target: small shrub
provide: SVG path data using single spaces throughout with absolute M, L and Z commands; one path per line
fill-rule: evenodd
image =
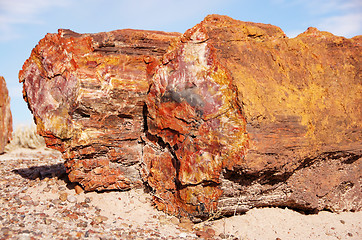
M 5 151 L 9 152 L 10 151 L 21 148 L 36 149 L 40 148 L 44 148 L 46 147 L 45 142 L 43 138 L 37 134 L 36 128 L 37 127 L 33 124 L 25 126 L 21 125 L 17 126 L 15 131 L 13 133 L 13 140 L 5 147 Z

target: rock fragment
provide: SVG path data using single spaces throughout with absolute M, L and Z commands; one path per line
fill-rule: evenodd
M 1 155 L 4 151 L 6 144 L 8 144 L 12 138 L 12 133 L 13 129 L 12 122 L 12 117 L 10 107 L 10 99 L 9 94 L 4 77 L 0 76 L 0 153 Z

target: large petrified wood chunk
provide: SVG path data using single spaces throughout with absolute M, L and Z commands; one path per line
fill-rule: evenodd
M 217 210 L 218 200 L 223 192 L 220 187 L 222 170 L 227 169 L 232 170 L 241 163 L 248 143 L 248 137 L 246 133 L 246 123 L 237 100 L 237 93 L 226 70 L 217 60 L 214 49 L 208 42 L 207 36 L 196 27 L 184 35 L 179 46 L 164 56 L 162 65 L 157 70 L 153 78 L 153 82 L 147 100 L 148 119 L 147 124 L 148 133 L 161 141 L 160 147 L 165 146 L 170 154 L 161 154 L 164 158 L 155 158 L 153 154 L 149 154 L 149 145 L 144 152 L 144 159 L 146 166 L 150 171 L 158 170 L 146 178 L 152 188 L 156 189 L 156 195 L 163 198 L 154 198 L 160 208 L 166 208 L 169 213 L 178 214 L 180 209 L 188 213 L 208 213 Z M 158 174 L 164 175 L 169 174 L 166 185 L 152 179 L 159 178 Z M 166 164 L 158 164 L 158 162 L 166 162 Z M 169 164 L 171 158 L 173 164 Z M 169 194 L 170 190 L 174 194 Z
M 9 143 L 12 137 L 12 128 L 13 130 L 12 121 L 12 117 L 10 107 L 10 98 L 8 92 L 8 91 L 4 77 L 0 76 L 0 154 L 4 152 L 4 149 L 7 143 Z
M 152 140 L 144 151 L 144 177 L 155 191 L 155 202 L 159 208 L 174 214 L 208 217 L 213 214 L 242 212 L 257 206 L 285 206 L 307 210 L 329 209 L 333 211 L 360 210 L 362 206 L 361 181 L 361 118 L 361 95 L 362 89 L 361 66 L 361 37 L 347 39 L 311 28 L 296 38 L 290 39 L 276 26 L 237 21 L 225 16 L 212 15 L 185 33 L 177 44 L 164 56 L 163 63 L 155 73 L 147 100 L 147 128 Z
M 137 167 L 142 158 L 142 148 L 140 136 L 143 132 L 144 120 L 143 116 L 144 102 L 149 86 L 146 74 L 152 74 L 151 68 L 147 72 L 147 66 L 158 64 L 159 59 L 166 51 L 171 41 L 179 35 L 178 33 L 168 33 L 152 31 L 130 30 L 125 29 L 105 33 L 91 34 L 80 34 L 67 30 L 59 30 L 58 34 L 47 34 L 33 50 L 31 56 L 25 63 L 19 74 L 19 78 L 24 88 L 24 96 L 34 117 L 39 132 L 45 139 L 47 146 L 61 151 L 65 159 L 70 180 L 81 184 L 87 191 L 113 189 L 128 189 L 141 183 Z
M 87 190 L 126 189 L 140 185 L 142 180 L 151 190 L 158 208 L 175 215 L 206 218 L 221 214 L 232 214 L 263 206 L 284 206 L 306 210 L 356 211 L 362 208 L 361 183 L 361 118 L 362 87 L 361 64 L 362 36 L 346 39 L 312 28 L 290 40 L 277 26 L 237 21 L 225 16 L 211 15 L 184 34 L 129 30 L 83 35 L 61 29 L 58 34 L 48 34 L 33 51 L 20 73 L 20 81 L 24 83 L 24 96 L 32 111 L 40 133 L 45 137 L 47 145 L 63 152 L 71 181 L 79 182 Z

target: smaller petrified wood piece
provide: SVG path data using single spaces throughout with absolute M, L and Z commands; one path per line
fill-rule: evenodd
M 127 29 L 95 34 L 80 34 L 67 30 L 61 30 L 56 34 L 47 34 L 33 50 L 31 56 L 25 63 L 19 74 L 19 78 L 24 88 L 24 96 L 34 117 L 39 132 L 45 139 L 47 146 L 61 151 L 66 161 L 66 165 L 70 180 L 81 184 L 86 191 L 118 189 L 124 190 L 143 185 L 137 168 L 142 158 L 142 144 L 140 136 L 144 131 L 144 102 L 149 86 L 146 74 L 152 74 L 152 69 L 147 70 L 147 66 L 152 66 L 159 63 L 159 59 L 165 52 L 172 40 L 177 37 L 179 33 L 168 33 L 153 31 L 131 30 Z
M 7 143 L 9 143 L 12 137 L 12 132 L 13 128 L 12 123 L 12 117 L 10 107 L 10 99 L 8 91 L 4 77 L 0 76 L 0 154 L 4 152 L 5 147 Z

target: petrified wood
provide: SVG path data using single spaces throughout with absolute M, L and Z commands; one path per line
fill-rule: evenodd
M 276 26 L 238 21 L 225 16 L 211 15 L 183 35 L 125 30 L 108 33 L 81 35 L 62 30 L 57 34 L 47 35 L 33 51 L 20 73 L 20 79 L 24 84 L 24 95 L 34 115 L 39 131 L 47 140 L 47 145 L 63 151 L 71 181 L 78 181 L 86 190 L 127 189 L 141 184 L 139 172 L 143 181 L 150 189 L 157 207 L 171 214 L 206 218 L 219 215 L 246 211 L 252 207 L 279 206 L 307 210 L 356 211 L 361 209 L 361 118 L 361 57 L 362 36 L 347 39 L 311 28 L 291 40 Z M 135 37 L 136 33 L 143 34 L 140 38 Z
M 142 184 L 137 168 L 142 158 L 142 147 L 140 136 L 144 131 L 144 102 L 149 86 L 147 75 L 152 73 L 150 68 L 147 72 L 147 67 L 158 63 L 159 59 L 166 51 L 172 40 L 181 34 L 126 29 L 95 34 L 80 34 L 67 30 L 60 29 L 57 34 L 47 34 L 33 50 L 31 56 L 25 63 L 19 74 L 20 81 L 24 83 L 24 96 L 34 117 L 40 135 L 44 136 L 47 146 L 58 150 L 62 152 L 71 182 L 80 182 L 86 191 L 117 189 L 128 189 Z
M 13 128 L 12 123 L 12 117 L 10 107 L 10 99 L 8 91 L 4 77 L 0 76 L 0 153 L 1 155 L 4 151 L 6 144 L 9 143 L 12 137 L 12 132 Z
M 254 206 L 285 206 L 306 210 L 328 209 L 334 211 L 361 209 L 361 63 L 361 37 L 347 39 L 311 28 L 296 38 L 290 39 L 277 27 L 269 25 L 236 21 L 228 17 L 212 15 L 185 33 L 178 44 L 174 45 L 164 57 L 154 76 L 147 101 L 148 113 L 147 123 L 148 133 L 161 144 L 151 149 L 147 146 L 144 152 L 145 178 L 155 191 L 155 202 L 160 209 L 175 214 L 209 217 L 210 213 L 227 214 L 246 211 Z

